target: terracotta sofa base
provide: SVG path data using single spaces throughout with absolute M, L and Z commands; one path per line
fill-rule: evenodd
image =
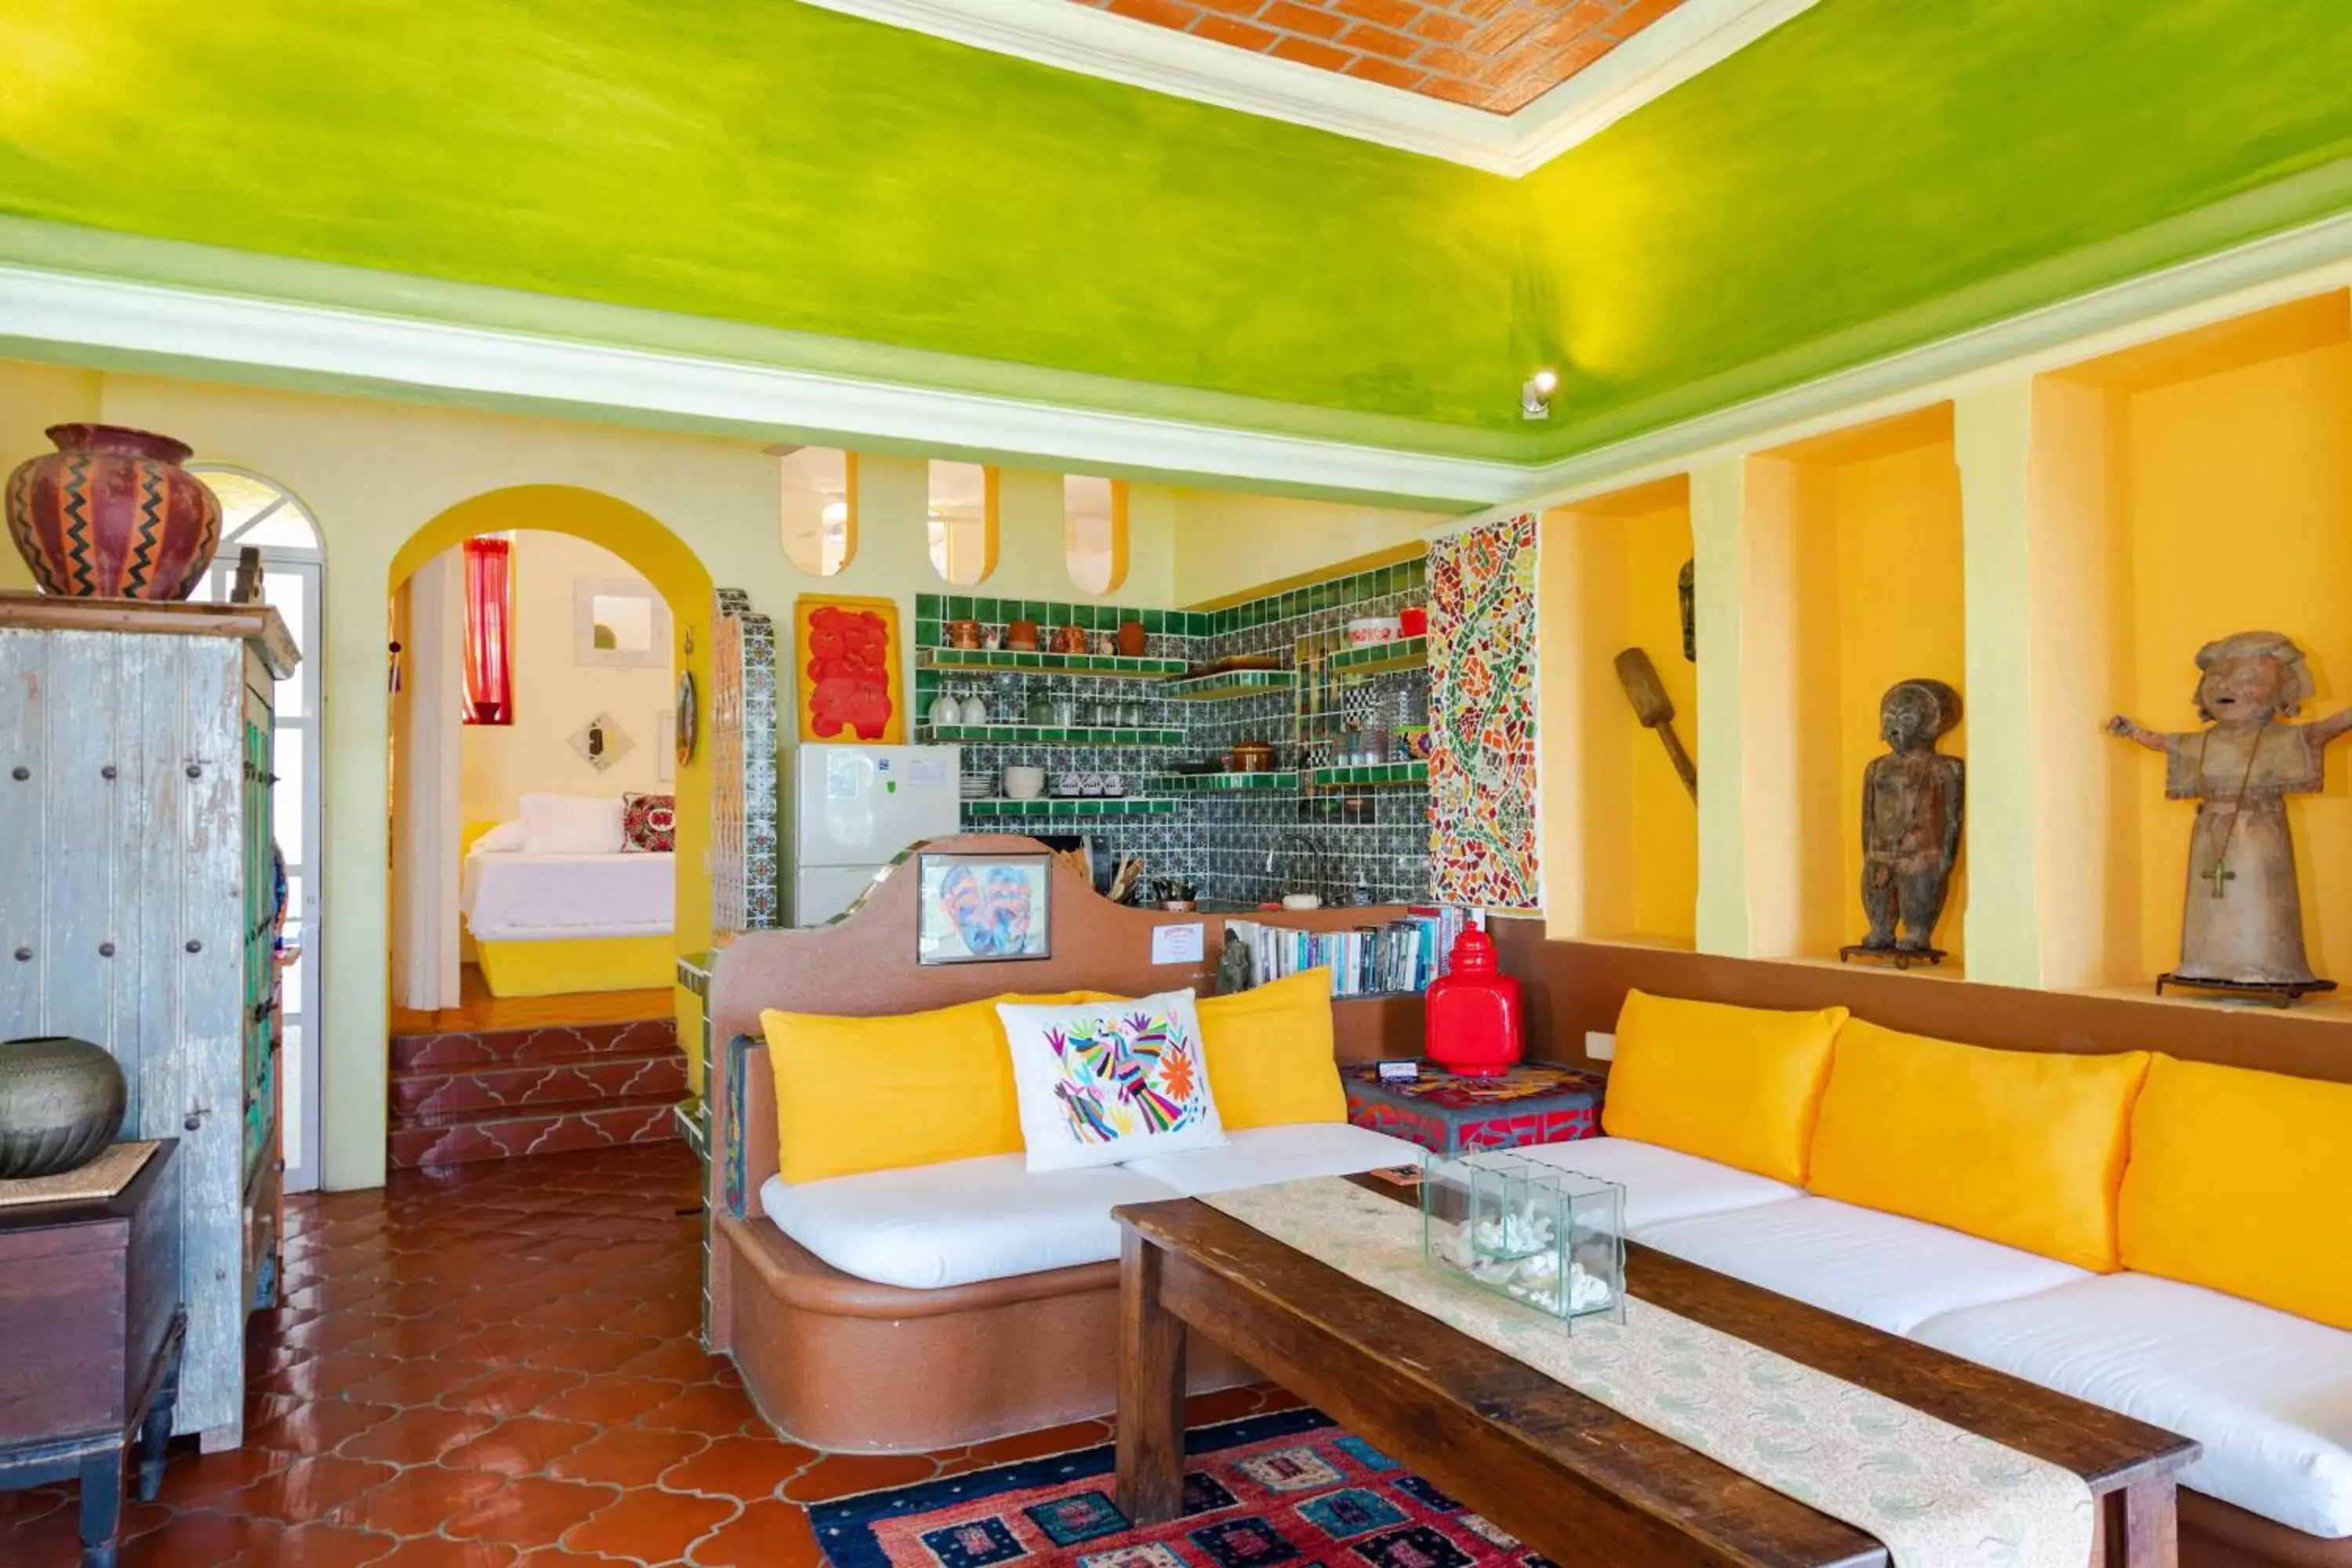
M 1118 1268 L 1108 1262 L 937 1290 L 916 1290 L 872 1283 L 834 1269 L 785 1236 L 766 1217 L 724 1217 L 717 1223 L 713 1242 L 730 1252 L 734 1279 L 728 1340 L 737 1365 L 763 1415 L 787 1438 L 818 1449 L 867 1453 L 938 1450 L 1111 1413 L 1117 1403 Z M 1257 1381 L 1253 1369 L 1203 1342 L 1191 1354 L 1190 1386 L 1196 1393 Z

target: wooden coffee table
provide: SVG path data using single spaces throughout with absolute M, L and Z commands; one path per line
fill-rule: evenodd
M 1183 1199 L 1122 1207 L 1122 1336 L 1117 1466 L 1118 1504 L 1138 1525 L 1168 1521 L 1181 1511 L 1186 1342 L 1196 1330 L 1566 1568 L 1607 1564 L 1860 1568 L 1889 1563 L 1885 1547 L 1870 1535 L 1748 1479 L 1202 1203 Z M 2176 1473 L 2200 1452 L 2194 1441 L 1630 1243 L 1627 1286 L 1635 1296 L 2081 1475 L 2100 1504 L 2101 1563 L 2111 1568 L 2172 1568 L 2176 1562 Z

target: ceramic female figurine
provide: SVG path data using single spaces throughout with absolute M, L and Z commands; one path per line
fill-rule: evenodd
M 2194 700 L 2209 728 L 2193 733 L 2159 733 L 2119 714 L 2108 721 L 2108 731 L 2168 756 L 2167 797 L 2199 801 L 2190 849 L 2179 968 L 2163 979 L 2202 985 L 2265 987 L 2294 993 L 2326 986 L 2313 974 L 2305 954 L 2294 862 L 2284 795 L 2322 789 L 2326 744 L 2352 726 L 2352 710 L 2303 725 L 2279 722 L 2315 693 L 2302 653 L 2289 638 L 2273 632 L 2246 632 L 2207 644 L 2195 657 L 2202 673 Z
M 1870 929 L 1858 952 L 1941 956 L 1932 945 L 1933 933 L 1946 901 L 1959 847 L 1964 815 L 1965 763 L 1936 751 L 1937 741 L 1959 721 L 1958 694 L 1942 681 L 1912 679 L 1892 686 L 1882 700 L 1880 730 L 1891 751 L 1867 763 L 1863 779 L 1862 831 L 1864 857 L 1861 894 Z

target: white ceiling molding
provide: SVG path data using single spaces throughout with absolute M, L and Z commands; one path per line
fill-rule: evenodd
M 1478 512 L 1435 524 L 1425 532 L 1434 538 L 1523 512 L 1562 507 L 1686 471 L 1698 463 L 1769 448 L 1922 407 L 1990 381 L 2045 374 L 2144 343 L 2313 295 L 2352 288 L 2352 215 L 2317 221 L 2122 282 L 1545 465 L 1527 468 L 1528 482 L 1518 495 Z
M 1518 175 L 1539 166 L 1811 7 L 1817 0 L 1688 0 L 1590 66 L 1510 116 L 1496 115 L 1202 38 L 1064 0 L 809 0 L 814 5 L 989 50 L 1182 98 L 1299 124 L 1508 175 Z
M 381 394 L 387 386 L 465 395 L 481 404 L 544 411 L 552 405 L 655 415 L 740 436 L 748 426 L 781 437 L 857 447 L 862 437 L 947 451 L 1013 455 L 1080 470 L 1227 480 L 1453 506 L 1481 506 L 1527 487 L 1526 467 L 1066 406 L 737 362 L 21 267 L 0 266 L 0 339 L 69 349 L 79 360 L 107 353 L 247 367 Z

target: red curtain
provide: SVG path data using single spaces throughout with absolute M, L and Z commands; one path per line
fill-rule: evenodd
M 513 719 L 511 624 L 512 620 L 512 563 L 510 542 L 501 539 L 477 536 L 463 545 L 466 620 L 464 647 L 465 723 L 485 725 L 511 725 Z

